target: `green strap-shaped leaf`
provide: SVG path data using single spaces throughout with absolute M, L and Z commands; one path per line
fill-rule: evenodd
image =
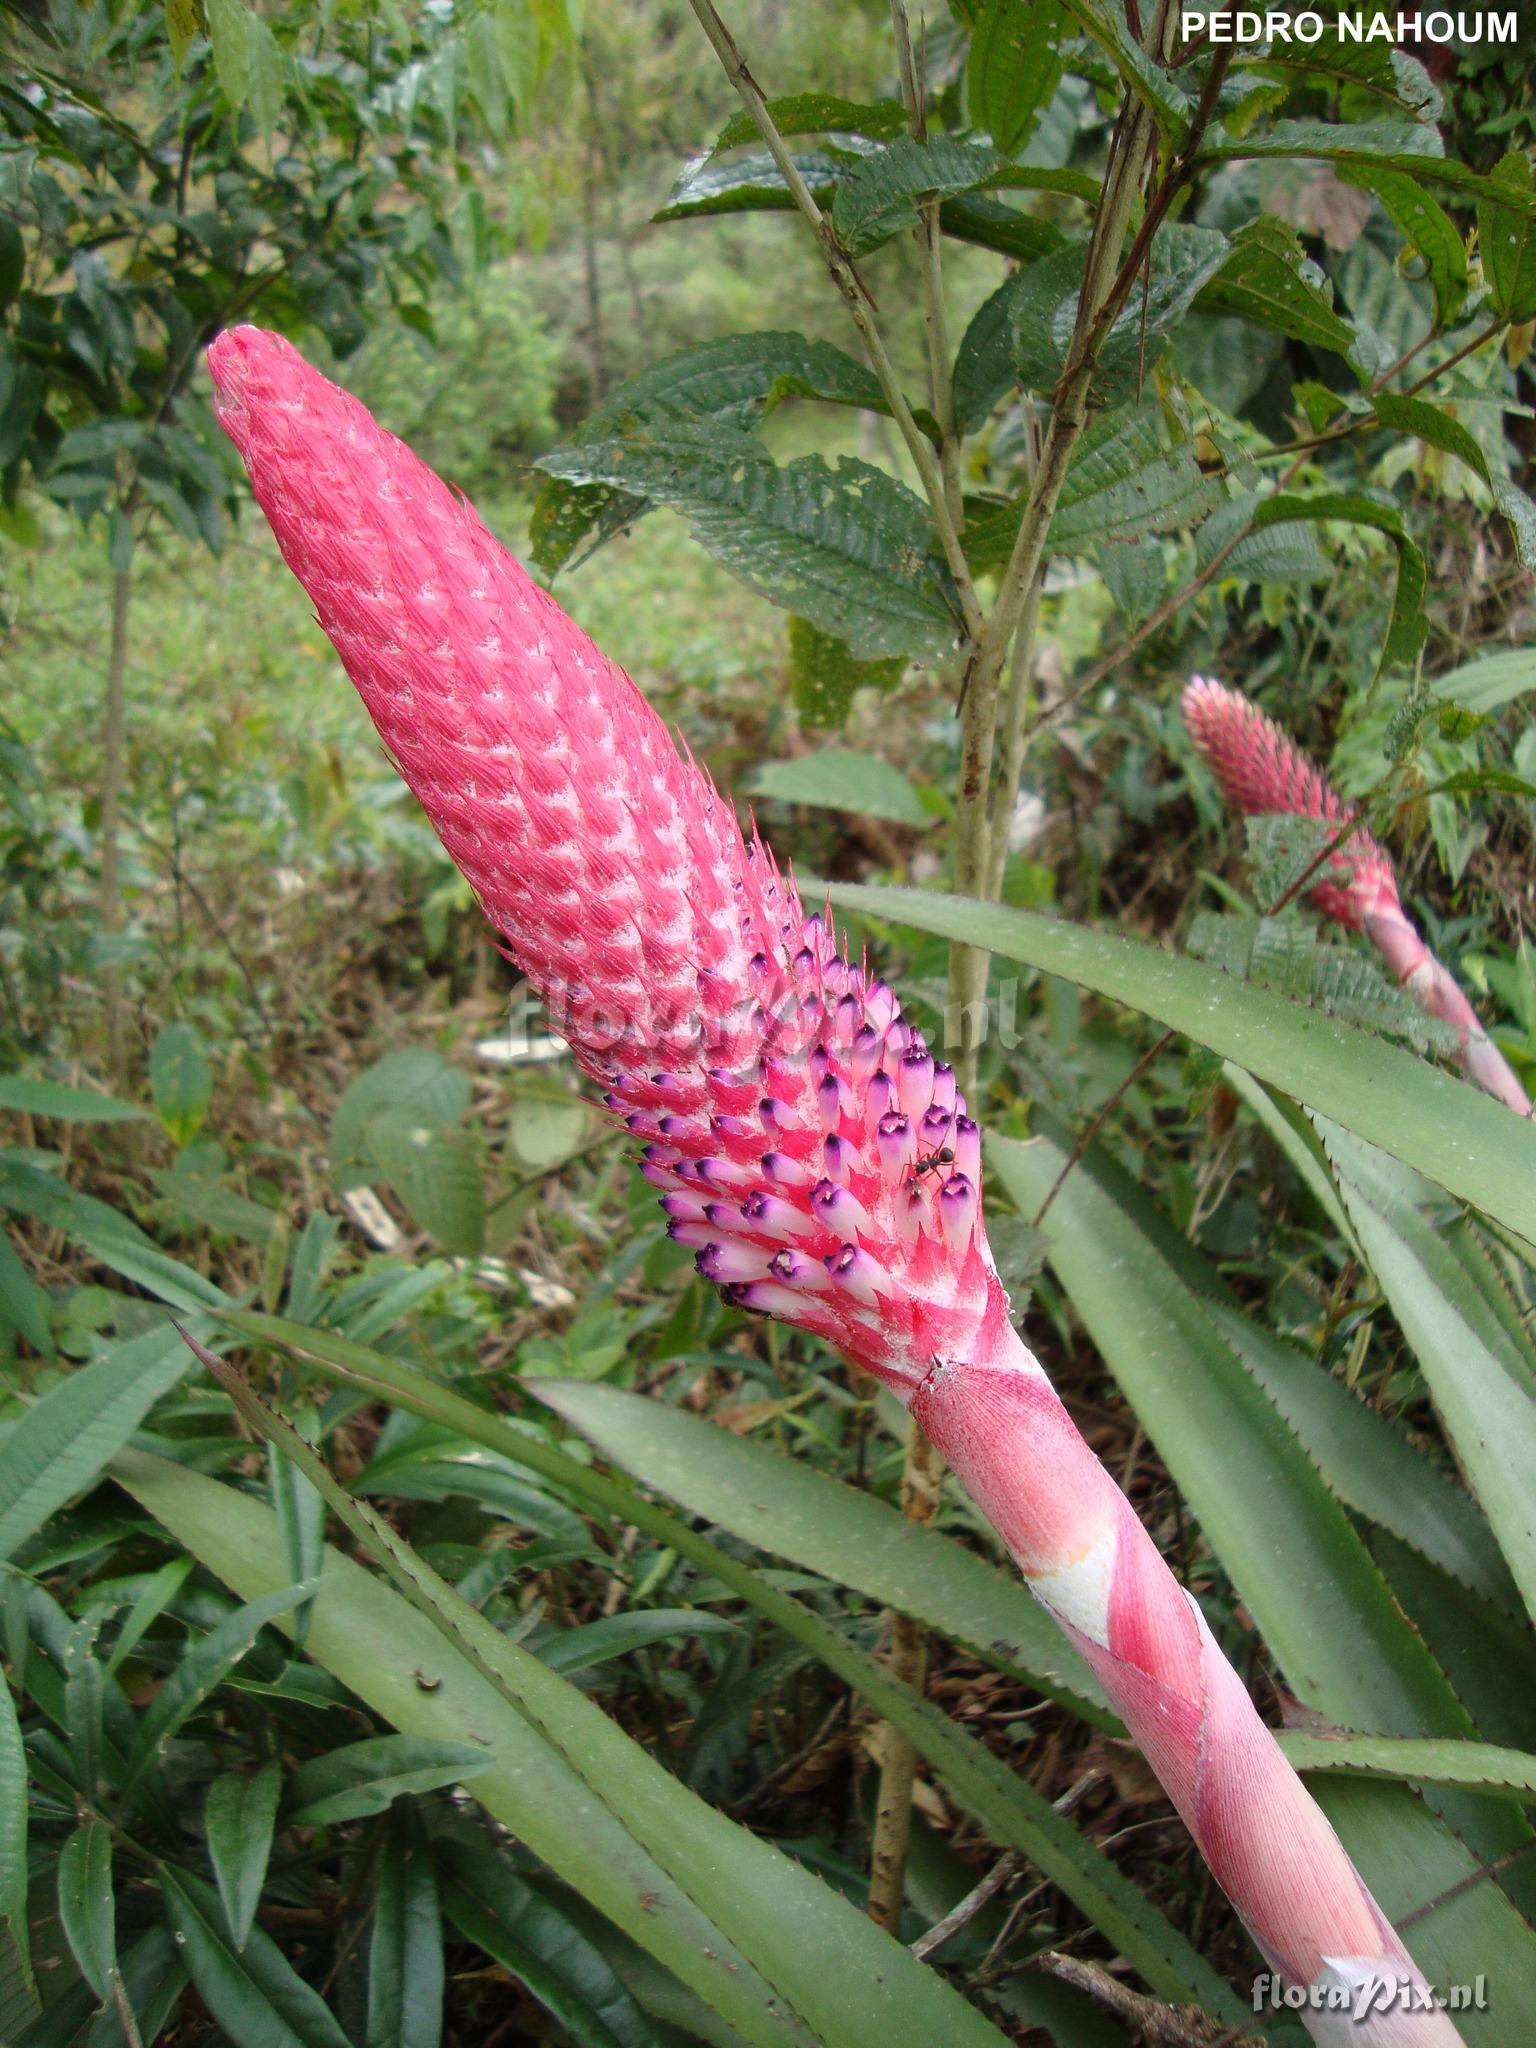
M 1138 940 L 1035 914 L 913 889 L 833 884 L 833 904 L 869 918 L 956 938 L 1006 959 L 1052 973 L 1144 1013 L 1214 1051 L 1391 1153 L 1509 1227 L 1529 1243 L 1536 1243 L 1536 1129 L 1471 1085 L 1346 1024 Z
M 95 1091 L 55 1083 L 18 1073 L 0 1075 L 0 1109 L 69 1122 L 86 1123 L 144 1120 L 148 1113 L 137 1105 Z
M 253 1772 L 229 1772 L 216 1779 L 208 1791 L 205 1807 L 205 1828 L 208 1850 L 234 1947 L 244 1950 L 266 1876 L 282 1785 L 281 1764 L 273 1757 Z
M 1522 1374 L 1523 1360 L 1508 1362 L 1469 1277 L 1434 1226 L 1369 1149 L 1325 1121 L 1319 1124 L 1361 1247 L 1419 1363 L 1442 1420 L 1532 1615 L 1536 1612 L 1536 1407 Z
M 211 1695 L 252 1647 L 263 1626 L 287 1614 L 307 1596 L 310 1587 L 287 1585 L 262 1596 L 225 1617 L 216 1627 L 190 1645 L 139 1719 L 128 1764 L 125 1790 L 132 1787 L 151 1766 L 160 1747 L 172 1737 L 192 1713 Z
M 585 1698 L 463 1603 L 376 1521 L 341 1494 L 295 1437 L 282 1445 L 326 1494 L 334 1511 L 358 1527 L 448 1628 L 330 1549 L 308 1637 L 310 1652 L 403 1731 L 489 1741 L 493 1767 L 476 1782 L 477 1796 L 539 1854 L 737 2024 L 748 2042 L 820 2041 L 827 2048 L 863 2048 L 872 2025 L 896 2038 L 943 2039 L 960 2048 L 1000 2048 L 1002 2037 L 976 2010 L 817 1880 L 697 1799 Z M 115 1468 L 121 1481 L 215 1572 L 245 1594 L 267 1583 L 276 1530 L 269 1511 L 226 1487 L 142 1454 L 123 1453 Z M 424 1692 L 414 1673 L 441 1682 Z
M 106 1357 L 57 1381 L 28 1411 L 0 1447 L 0 1558 L 8 1558 L 71 1498 L 93 1483 L 107 1460 L 132 1436 L 153 1404 L 185 1375 L 192 1360 L 180 1338 L 168 1327 L 117 1345 Z
M 89 1820 L 77 1827 L 62 1847 L 58 1867 L 58 1900 L 60 1923 L 81 1972 L 99 1999 L 109 1999 L 116 1968 L 116 1950 L 111 1831 L 101 1821 Z
M 229 1297 L 214 1283 L 165 1252 L 127 1216 L 104 1201 L 78 1192 L 56 1177 L 19 1159 L 0 1165 L 0 1206 L 52 1225 L 89 1250 L 97 1259 L 157 1298 L 189 1312 L 227 1303 Z
M 1486 1744 L 1430 1739 L 1403 1739 L 1366 1735 L 1321 1736 L 1290 1729 L 1277 1738 L 1295 1768 L 1304 1772 L 1338 1772 L 1372 1778 L 1435 1783 L 1516 1796 L 1527 1803 L 1536 1803 L 1536 1755 Z
M 460 1931 L 517 1977 L 582 2048 L 662 2048 L 662 2036 L 603 1955 L 561 1908 L 489 1848 L 464 1842 L 448 1847 L 444 1907 Z
M 437 2048 L 441 2037 L 445 1975 L 442 1928 L 434 1857 L 416 1820 L 409 1815 L 398 1817 L 388 1831 L 378 1866 L 368 1953 L 366 2048 Z
M 37 2014 L 38 2008 L 30 1957 L 27 1844 L 28 1826 L 28 1770 L 20 1725 L 9 1684 L 0 1671 L 0 2039 L 16 2038 Z
M 681 1505 L 769 1553 L 861 1591 L 869 1599 L 912 1615 L 1001 1668 L 1014 1672 L 1103 1726 L 1114 1725 L 1094 1677 L 1019 1581 L 936 1530 L 914 1524 L 882 1500 L 679 1409 L 609 1386 L 565 1380 L 530 1383 L 549 1405 L 618 1464 Z
M 1359 1538 L 1274 1407 L 1219 1337 L 1202 1308 L 1114 1197 L 1125 1176 L 1091 1152 L 1062 1183 L 1050 1213 L 1051 1263 L 1295 1690 L 1332 1720 L 1389 1734 L 1470 1736 L 1473 1725 L 1415 1632 L 1405 1623 Z M 1434 1803 L 1455 1833 L 1405 1794 L 1383 1784 L 1368 1803 L 1349 1793 L 1345 1809 L 1370 1816 L 1358 1837 L 1346 1821 L 1342 1838 L 1374 1890 L 1378 1879 L 1374 1829 L 1388 1830 L 1400 1853 L 1420 1835 L 1427 1861 L 1471 1874 L 1479 1861 L 1521 1855 L 1533 1837 L 1521 1814 L 1453 1788 L 1439 1788 Z M 1536 1938 L 1504 1893 L 1488 1891 L 1471 1947 L 1430 1914 L 1405 1931 L 1408 1944 L 1432 1981 L 1458 1981 L 1478 1970 L 1476 1942 L 1491 1944 L 1524 1997 L 1536 1996 Z M 1026 1214 L 1038 1206 L 1054 1183 L 1067 1155 L 1043 1136 L 1027 1145 L 995 1140 L 989 1154 Z
M 294 1773 L 284 1824 L 308 1827 L 329 1826 L 386 1811 L 395 1799 L 473 1780 L 490 1765 L 484 1748 L 397 1734 L 369 1738 L 311 1757 Z
M 292 1967 L 274 1941 L 258 1927 L 252 1928 L 243 1950 L 235 1946 L 216 1891 L 194 1875 L 161 1864 L 159 1874 L 161 1894 L 180 1949 L 200 1997 L 219 2026 L 239 2048 L 353 2048 L 325 2001 Z
M 682 1522 L 634 1492 L 573 1462 L 539 1438 L 512 1429 L 407 1367 L 330 1334 L 242 1313 L 233 1318 L 240 1326 L 420 1415 L 477 1436 L 488 1448 L 526 1461 L 615 1519 L 632 1522 L 747 1600 L 866 1695 L 934 1764 L 960 1798 L 982 1817 L 994 1838 L 1021 1848 L 1080 1905 L 1169 1997 L 1198 1997 L 1214 2012 L 1227 1994 L 1181 1937 L 1083 1838 L 1015 1777 L 828 1624 Z M 901 1565 L 905 1536 L 921 1535 L 893 1511 L 872 1503 L 891 1526 L 886 1545 Z M 1019 1588 L 1011 1587 L 1036 1631 L 1049 1626 Z M 982 1650 L 1005 1668 L 1010 1642 L 1006 1635 Z M 969 1560 L 994 1585 L 1006 1584 L 978 1559 Z M 946 1604 L 942 1624 L 953 1631 L 954 1615 Z

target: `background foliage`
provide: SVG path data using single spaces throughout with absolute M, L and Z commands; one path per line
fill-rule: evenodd
M 960 558 L 945 553 L 901 427 L 776 168 L 681 0 L 575 13 L 558 0 L 416 10 L 119 3 L 9 13 L 0 106 L 0 553 L 10 694 L 0 731 L 0 1429 L 0 2038 L 15 2042 L 596 2043 L 1136 2041 L 1146 1994 L 1199 2007 L 1190 2039 L 1235 2039 L 1256 1959 L 1084 1668 L 995 1562 L 991 1536 L 956 1492 L 927 1533 L 900 1520 L 901 1419 L 813 1342 L 728 1312 L 661 1232 L 649 1192 L 573 1087 L 520 996 L 433 837 L 395 782 L 212 426 L 201 348 L 231 318 L 282 326 L 467 491 L 803 869 L 834 880 L 903 991 L 941 1023 L 950 938 L 991 950 L 992 1031 L 979 1049 L 994 1231 L 1033 1341 L 1436 1980 L 1493 1983 L 1469 2043 L 1522 2044 L 1536 1989 L 1532 1640 L 1530 1133 L 1447 1077 L 1442 1043 L 1366 958 L 1291 905 L 1295 837 L 1234 839 L 1173 707 L 1192 668 L 1240 681 L 1370 807 L 1432 945 L 1457 965 L 1514 1065 L 1536 1078 L 1532 841 L 1530 411 L 1536 236 L 1525 54 L 1324 46 L 1158 65 L 1117 4 L 956 0 L 917 40 L 927 132 L 913 136 L 886 13 L 850 1 L 736 22 L 802 175 L 866 286 L 921 438 L 939 445 L 921 293 L 927 226 L 942 240 Z M 959 911 L 932 892 L 964 834 L 956 569 L 994 595 L 1031 511 L 1115 127 L 1129 93 L 1180 183 L 1102 332 L 1020 659 L 1003 679 L 994 908 Z M 998 1893 L 927 1956 L 905 1954 L 862 1916 L 877 1755 L 894 1726 L 920 1757 L 901 1941 L 918 1941 L 1005 1855 Z M 926 1699 L 882 1664 L 894 1609 L 936 1631 Z M 222 1389 L 169 1327 L 168 1310 L 287 1420 Z

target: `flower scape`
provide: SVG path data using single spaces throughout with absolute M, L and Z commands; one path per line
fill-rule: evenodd
M 1274 1971 L 1291 1987 L 1346 1988 L 1391 1975 L 1424 1982 L 1186 1594 L 1014 1329 L 984 1229 L 981 1136 L 947 1065 L 904 1018 L 893 990 L 845 955 L 828 913 L 812 911 L 632 684 L 525 573 L 461 497 L 279 337 L 245 327 L 222 334 L 209 353 L 221 421 L 245 460 L 258 500 L 394 761 L 608 1108 L 632 1132 L 675 1237 L 732 1302 L 809 1331 L 863 1366 L 906 1404 L 997 1529 L 1037 1597 L 1089 1662 Z M 1327 800 L 1309 771 L 1250 722 L 1203 694 L 1185 704 L 1232 795 L 1264 802 L 1277 775 L 1308 809 Z M 1323 1996 L 1303 2013 L 1317 2041 L 1371 2048 L 1457 2041 L 1450 2019 L 1413 1997 L 1357 2026 Z M 1347 883 L 1329 876 L 1339 915 L 1391 918 L 1391 869 L 1370 841 Z

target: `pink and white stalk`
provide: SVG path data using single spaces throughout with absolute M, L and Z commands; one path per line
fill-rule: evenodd
M 1391 859 L 1371 834 L 1360 828 L 1329 853 L 1307 898 L 1326 916 L 1366 935 L 1381 953 L 1391 973 L 1427 1013 L 1455 1029 L 1463 1065 L 1472 1081 L 1521 1115 L 1531 1115 L 1531 1101 L 1447 968 L 1430 951 L 1402 907 Z M 1231 805 L 1244 815 L 1295 814 L 1344 827 L 1352 814 L 1317 767 L 1251 700 L 1214 680 L 1195 675 L 1186 686 L 1180 703 L 1189 732 Z
M 676 1237 L 733 1300 L 817 1334 L 863 1365 L 907 1404 L 997 1527 L 1036 1595 L 1084 1654 L 1179 1808 L 1210 1865 L 1285 1984 L 1328 1986 L 1417 1972 L 1320 1811 L 1282 1755 L 1210 1632 L 1012 1327 L 981 1217 L 981 1141 L 949 1068 L 903 1018 L 893 991 L 844 957 L 828 916 L 805 913 L 796 892 L 635 690 L 491 536 L 469 505 L 278 337 L 243 328 L 223 335 L 209 353 L 222 421 L 249 467 L 258 500 L 400 769 L 611 1110 L 633 1130 Z M 1459 2038 L 1443 2014 L 1397 2011 L 1355 2027 L 1339 2011 L 1306 2015 L 1317 2041 L 1371 2048 L 1447 2048 Z

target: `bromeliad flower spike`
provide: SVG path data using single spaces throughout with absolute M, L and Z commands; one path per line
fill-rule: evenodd
M 1369 937 L 1393 974 L 1426 1012 L 1456 1030 L 1461 1059 L 1470 1079 L 1521 1115 L 1531 1115 L 1530 1100 L 1447 968 L 1430 951 L 1402 907 L 1391 859 L 1374 838 L 1361 828 L 1330 850 L 1308 895 L 1321 913 Z M 1250 699 L 1212 679 L 1194 676 L 1182 692 L 1182 712 L 1191 737 L 1208 762 L 1229 803 L 1243 815 L 1296 814 L 1345 828 L 1351 813 L 1317 767 Z
M 675 1235 L 733 1300 L 811 1331 L 865 1366 L 907 1404 L 994 1523 L 1043 1604 L 1088 1659 L 1273 1968 L 1289 1985 L 1343 1988 L 1385 1978 L 1422 1981 L 1325 1819 L 1275 1744 L 1205 1625 L 1012 1327 L 982 1223 L 980 1138 L 947 1066 L 904 1019 L 892 991 L 843 956 L 828 917 L 805 913 L 795 891 L 634 689 L 500 546 L 466 503 L 279 337 L 240 328 L 209 351 L 222 421 L 247 463 L 258 499 L 395 761 L 612 1112 L 633 1130 Z M 1325 2006 L 1304 2014 L 1317 2040 L 1366 2048 L 1445 2048 L 1459 2038 L 1448 2019 L 1409 1998 L 1360 2027 Z

